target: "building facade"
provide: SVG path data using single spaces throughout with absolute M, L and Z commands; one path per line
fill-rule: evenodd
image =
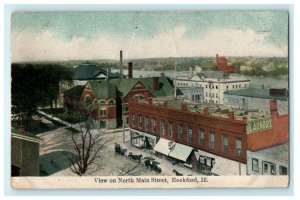
M 262 113 L 248 113 L 241 110 L 230 111 L 219 107 L 206 104 L 198 104 L 182 99 L 166 99 L 154 98 L 147 101 L 142 101 L 136 100 L 130 101 L 129 109 L 130 113 L 130 126 L 132 143 L 139 147 L 152 149 L 157 152 L 176 161 L 189 165 L 195 170 L 204 173 L 220 175 L 246 175 L 247 171 L 246 167 L 247 161 L 247 150 L 253 151 L 259 149 L 261 143 L 263 143 L 263 147 L 269 147 L 286 141 L 287 131 L 281 124 L 289 123 L 285 120 L 282 121 L 275 108 L 271 111 L 271 115 L 265 115 Z M 275 138 L 272 143 L 268 143 L 270 137 Z M 276 132 L 277 127 L 282 129 L 281 133 Z M 273 107 L 278 105 L 273 102 Z M 178 145 L 180 150 L 175 150 Z
M 12 129 L 11 138 L 11 176 L 39 176 L 39 144 L 40 140 L 35 136 L 32 134 L 21 129 L 20 130 Z
M 203 89 L 203 96 L 204 102 L 222 104 L 224 103 L 224 93 L 227 91 L 249 88 L 250 79 L 240 78 L 211 78 L 203 76 L 200 75 L 202 74 L 196 74 L 190 78 L 187 77 L 183 78 L 185 77 L 176 78 L 175 81 L 176 87 L 180 88 L 178 89 L 185 88 L 199 88 Z
M 147 78 L 126 78 L 98 80 L 91 80 L 86 83 L 80 94 L 80 101 L 78 102 L 78 95 L 73 94 L 78 92 L 80 88 L 79 88 L 73 92 L 66 92 L 65 100 L 67 104 L 72 106 L 74 102 L 80 103 L 84 107 L 89 110 L 91 110 L 91 114 L 95 121 L 95 126 L 101 129 L 113 129 L 121 127 L 128 127 L 129 123 L 129 101 L 135 98 L 140 99 L 148 99 L 149 97 L 174 96 L 174 88 L 170 79 L 166 77 L 151 77 Z
M 234 108 L 249 109 L 256 109 L 265 112 L 269 112 L 270 110 L 270 102 L 269 104 L 270 99 L 276 99 L 278 104 L 278 111 L 281 115 L 286 114 L 288 114 L 288 97 L 287 92 L 284 88 L 281 93 L 277 93 L 275 92 L 279 89 L 266 89 L 262 88 L 260 89 L 252 88 L 248 88 L 246 89 L 238 90 L 234 90 L 228 91 L 224 93 L 224 105 L 227 105 Z

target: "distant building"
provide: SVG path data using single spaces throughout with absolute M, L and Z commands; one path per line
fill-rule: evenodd
M 106 68 L 102 66 L 99 66 L 93 63 L 86 62 L 86 63 L 81 64 L 73 69 L 73 77 L 74 85 L 85 85 L 88 80 L 102 80 L 108 78 L 110 79 L 119 78 L 119 74 L 112 73 L 110 67 Z
M 224 94 L 224 105 L 227 105 L 234 108 L 247 109 L 256 109 L 265 112 L 269 112 L 270 108 L 269 103 L 270 99 L 276 99 L 278 103 L 278 110 L 280 114 L 288 114 L 288 93 L 286 89 L 267 89 L 263 88 L 259 89 L 255 88 L 248 88 L 246 89 L 236 90 L 226 91 Z
M 202 71 L 201 73 L 197 73 L 190 77 L 176 77 L 175 82 L 177 88 L 187 90 L 187 88 L 191 88 L 191 93 L 195 88 L 199 88 L 203 89 L 203 98 L 204 102 L 211 103 L 224 104 L 224 92 L 232 90 L 236 90 L 250 87 L 249 86 L 250 80 L 243 78 L 239 78 L 223 77 L 223 72 L 209 71 Z
M 247 175 L 247 150 L 252 152 L 288 142 L 288 115 L 280 116 L 278 114 L 276 101 L 270 100 L 270 114 L 259 112 L 246 112 L 240 109 L 230 110 L 226 106 L 207 104 L 201 104 L 184 99 L 176 99 L 168 97 L 162 97 L 160 98 L 151 98 L 147 101 L 143 100 L 132 99 L 129 104 L 130 120 L 131 141 L 132 145 L 144 148 L 152 149 L 162 156 L 173 160 L 173 162 L 189 166 L 196 171 L 209 174 L 224 175 Z
M 228 63 L 227 58 L 226 58 L 222 56 L 218 56 L 220 55 L 216 54 L 216 62 L 218 70 L 228 73 L 233 73 L 235 72 L 234 67 L 235 66 L 229 66 Z
M 29 132 L 23 130 L 22 128 L 18 130 L 12 128 L 11 139 L 11 176 L 39 176 L 39 142 L 40 142 L 39 138 Z

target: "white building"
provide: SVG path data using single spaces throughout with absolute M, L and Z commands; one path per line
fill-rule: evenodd
M 212 78 L 208 77 L 205 73 L 198 73 L 190 77 L 176 77 L 175 82 L 177 88 L 195 87 L 199 87 L 203 88 L 204 100 L 204 102 L 208 102 L 212 103 L 223 104 L 224 102 L 224 92 L 232 90 L 244 89 L 249 87 L 250 80 L 249 79 L 233 77 L 225 78 L 224 77 L 219 75 Z

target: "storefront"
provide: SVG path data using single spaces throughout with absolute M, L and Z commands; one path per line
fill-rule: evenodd
M 152 150 L 154 147 L 156 143 L 157 137 L 140 131 L 133 129 L 132 128 L 130 132 L 131 140 L 131 145 L 140 148 L 144 148 Z
M 221 157 L 201 150 L 198 150 L 194 152 L 196 159 L 196 166 L 195 168 L 198 172 L 210 175 L 246 175 L 246 164 Z

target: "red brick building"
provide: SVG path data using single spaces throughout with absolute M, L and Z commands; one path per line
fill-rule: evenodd
M 222 56 L 218 56 L 220 55 L 216 54 L 216 62 L 218 70 L 229 73 L 234 73 L 234 66 L 229 66 L 228 63 L 227 58 L 226 58 Z
M 174 161 L 189 165 L 195 170 L 222 175 L 227 166 L 227 175 L 231 175 L 246 174 L 247 152 L 247 148 L 256 148 L 286 142 L 287 136 L 287 116 L 277 116 L 276 101 L 271 101 L 272 107 L 270 116 L 263 113 L 249 113 L 242 110 L 229 111 L 216 105 L 208 104 L 199 104 L 185 100 L 179 100 L 159 98 L 155 98 L 147 101 L 140 101 L 136 100 L 130 101 L 129 107 L 130 115 L 130 123 L 132 143 L 137 146 L 148 146 L 166 157 L 172 157 Z M 282 130 L 278 136 L 273 129 Z M 270 138 L 277 138 L 270 143 Z M 181 150 L 176 150 L 177 146 Z M 173 151 L 178 151 L 177 155 Z M 138 141 L 142 138 L 142 142 Z
M 116 79 L 94 80 L 87 81 L 85 85 L 81 88 L 80 95 L 78 95 L 79 88 L 73 90 L 76 94 L 76 95 L 69 91 L 65 93 L 65 105 L 69 105 L 78 104 L 78 96 L 81 104 L 92 111 L 92 115 L 96 123 L 96 127 L 103 129 L 113 129 L 124 126 L 124 127 L 128 127 L 129 121 L 129 112 L 128 105 L 129 101 L 135 98 L 140 99 L 147 99 L 150 97 L 173 96 L 174 94 L 173 82 L 167 77 L 158 77 L 136 78 L 132 78 L 132 71 L 129 79 L 123 78 Z M 130 64 L 130 67 L 129 72 L 133 70 Z

